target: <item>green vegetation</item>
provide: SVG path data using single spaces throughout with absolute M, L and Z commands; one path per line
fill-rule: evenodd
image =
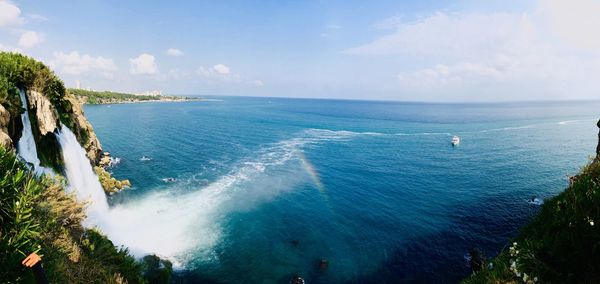
M 126 283 L 168 283 L 173 268 L 170 263 L 155 256 L 148 256 L 138 263 L 125 248 L 118 248 L 97 230 L 84 228 L 81 224 L 85 217 L 84 204 L 78 203 L 74 195 L 65 193 L 64 182 L 59 178 L 36 178 L 27 167 L 16 159 L 15 155 L 0 147 L 0 268 L 0 283 L 32 283 L 33 274 L 19 263 L 30 253 L 35 251 L 42 256 L 43 265 L 51 283 Z
M 12 138 L 18 138 L 21 132 L 22 126 L 19 116 L 23 113 L 26 106 L 22 106 L 19 96 L 19 89 L 23 89 L 40 92 L 49 100 L 58 112 L 58 119 L 64 124 L 73 129 L 75 124 L 71 115 L 72 106 L 70 101 L 66 97 L 66 90 L 62 82 L 46 65 L 29 57 L 16 53 L 0 52 L 0 102 L 9 112 L 11 116 L 10 122 L 8 126 L 9 131 L 8 135 Z M 37 130 L 37 120 L 33 116 L 31 120 L 33 126 L 34 136 L 38 145 L 47 145 L 47 147 L 38 147 L 38 155 L 43 165 L 54 169 L 60 172 L 62 166 L 60 152 L 56 138 L 53 134 L 48 134 L 42 137 Z
M 131 186 L 130 181 L 126 179 L 121 181 L 111 176 L 111 174 L 103 167 L 99 166 L 95 166 L 94 171 L 98 177 L 101 184 L 106 193 L 114 193 L 118 192 L 123 189 Z
M 572 178 L 571 184 L 564 192 L 553 198 L 544 202 L 539 213 L 530 224 L 523 228 L 519 236 L 513 240 L 511 246 L 503 251 L 492 261 L 490 266 L 465 279 L 462 283 L 600 283 L 600 161 L 594 160 L 584 167 L 579 175 Z
M 25 89 L 39 92 L 44 94 L 56 108 L 59 114 L 66 114 L 71 107 L 70 103 L 65 97 L 66 90 L 62 81 L 44 64 L 30 57 L 16 53 L 0 52 L 0 102 L 12 110 L 16 110 L 21 106 L 18 91 L 18 89 Z M 66 125 L 71 127 L 72 123 L 68 115 L 62 115 L 58 118 Z M 21 111 L 11 111 L 11 113 L 21 113 Z
M 188 98 L 172 96 L 152 95 L 137 95 L 125 93 L 121 93 L 108 91 L 92 91 L 80 89 L 68 89 L 68 92 L 82 99 L 85 103 L 90 104 L 108 104 L 113 103 L 136 102 L 147 101 L 170 100 L 183 100 Z

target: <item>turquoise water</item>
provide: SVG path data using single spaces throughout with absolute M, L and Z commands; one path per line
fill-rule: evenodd
M 170 256 L 179 266 L 178 282 L 255 283 L 287 283 L 294 274 L 300 274 L 310 283 L 455 282 L 470 273 L 465 258 L 468 248 L 477 247 L 492 257 L 540 207 L 527 202 L 532 196 L 547 198 L 559 193 L 567 185 L 567 175 L 576 173 L 595 151 L 599 102 L 475 104 L 444 104 L 225 97 L 216 100 L 180 103 L 154 103 L 87 106 L 85 110 L 104 147 L 121 160 L 111 171 L 116 177 L 131 179 L 132 189 L 110 197 L 111 206 L 158 206 L 157 213 L 177 207 L 191 222 L 182 223 L 182 233 L 195 245 Z M 181 197 L 192 202 L 135 203 L 158 194 Z M 460 147 L 451 147 L 451 135 L 461 136 Z M 154 235 L 140 235 L 136 228 L 131 228 L 134 237 L 153 239 Z M 326 259 L 329 264 L 326 270 L 319 269 L 320 259 Z M 157 219 L 156 226 L 173 229 L 174 224 L 161 224 Z

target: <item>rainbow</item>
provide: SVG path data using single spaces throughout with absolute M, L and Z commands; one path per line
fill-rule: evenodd
M 322 183 L 318 174 L 314 166 L 306 157 L 303 153 L 299 151 L 298 156 L 301 162 L 303 167 L 310 177 L 314 184 L 317 188 L 319 191 L 324 192 L 325 190 L 323 183 Z

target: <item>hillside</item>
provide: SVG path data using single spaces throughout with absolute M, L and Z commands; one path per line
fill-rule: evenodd
M 483 260 L 475 262 L 475 267 L 479 266 L 483 269 L 462 281 L 465 283 L 600 283 L 600 141 L 599 141 L 596 158 L 584 167 L 578 175 L 571 177 L 569 187 L 557 196 L 545 201 L 538 215 L 527 225 L 523 228 L 518 236 L 495 258 L 489 262 Z
M 146 102 L 177 101 L 199 100 L 199 98 L 194 98 L 175 96 L 151 95 L 139 95 L 107 91 L 94 91 L 79 89 L 68 89 L 67 92 L 72 94 L 86 104 L 104 104 L 127 103 Z

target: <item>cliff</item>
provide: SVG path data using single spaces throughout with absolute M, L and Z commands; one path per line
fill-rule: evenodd
M 73 192 L 69 194 L 65 189 L 61 148 L 56 136 L 64 125 L 73 131 L 79 143 L 85 150 L 91 164 L 95 166 L 101 165 L 102 148 L 91 125 L 85 117 L 80 103 L 75 97 L 67 92 L 61 80 L 45 65 L 29 57 L 14 53 L 0 52 L 0 268 L 0 283 L 34 283 L 33 274 L 21 262 L 29 253 L 36 253 L 42 256 L 42 262 L 50 283 L 168 283 L 172 264 L 155 256 L 147 256 L 137 262 L 125 247 L 117 247 L 105 236 L 95 229 L 85 228 L 82 223 L 86 215 L 86 203 L 78 202 Z M 31 126 L 31 135 L 36 146 L 41 165 L 53 169 L 58 175 L 52 177 L 34 174 L 31 168 L 17 157 L 16 146 L 23 133 L 24 126 L 22 116 L 26 109 Z M 119 183 L 107 173 L 103 167 L 99 167 L 100 181 L 109 185 L 104 191 L 113 192 Z M 20 99 L 23 90 L 24 104 Z
M 518 236 L 509 243 L 505 249 L 500 252 L 498 256 L 490 261 L 474 257 L 478 261 L 472 261 L 472 267 L 476 270 L 469 278 L 463 279 L 464 283 L 600 283 L 600 133 L 595 157 L 584 167 L 578 175 L 571 177 L 569 186 L 561 193 L 555 197 L 545 201 L 539 212 L 530 223 L 523 228 Z M 600 129 L 600 120 L 597 125 Z
M 39 157 L 42 165 L 53 169 L 57 172 L 62 172 L 62 161 L 60 149 L 56 136 L 62 124 L 70 128 L 76 136 L 79 142 L 84 148 L 91 164 L 97 167 L 101 182 L 107 192 L 115 192 L 129 185 L 129 181 L 119 181 L 111 177 L 104 167 L 100 162 L 102 147 L 91 125 L 84 115 L 81 102 L 72 94 L 66 91 L 62 82 L 49 68 L 33 59 L 19 54 L 2 52 L 0 56 L 0 94 L 0 145 L 7 149 L 14 149 L 21 135 L 22 125 L 20 115 L 28 108 L 32 126 L 32 130 Z M 26 90 L 26 105 L 22 105 L 19 95 L 19 90 Z

